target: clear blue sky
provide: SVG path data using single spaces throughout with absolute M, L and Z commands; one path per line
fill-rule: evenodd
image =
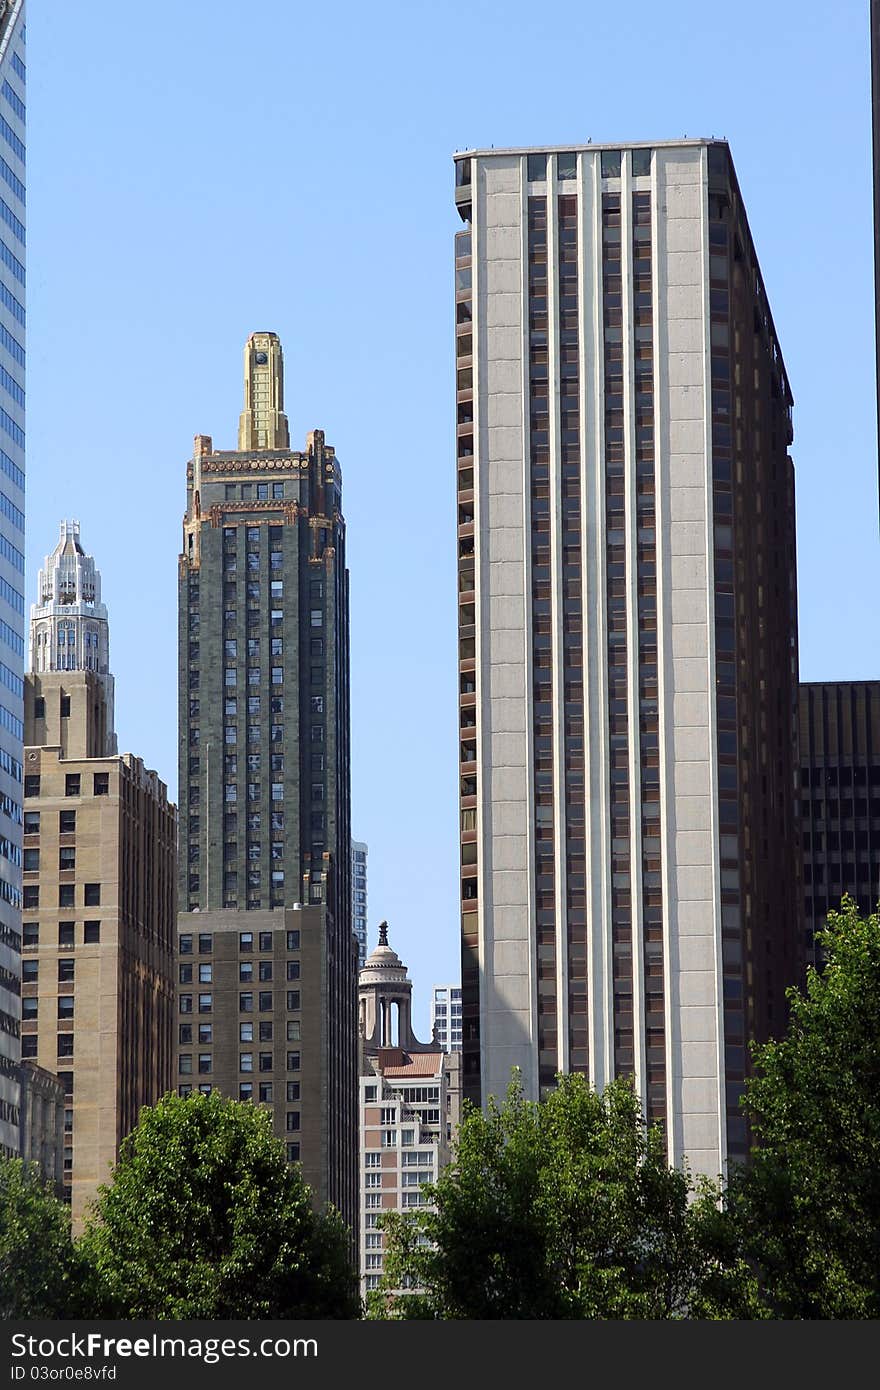
M 415 980 L 417 1022 L 425 1033 L 430 983 L 458 976 L 452 292 L 452 151 L 473 146 L 724 136 L 730 141 L 795 398 L 801 678 L 880 676 L 867 0 L 824 5 L 746 0 L 727 9 L 687 0 L 596 5 L 592 0 L 305 5 L 282 0 L 190 0 L 171 6 L 29 0 L 28 602 L 63 515 L 81 519 L 83 543 L 100 564 L 110 615 L 120 748 L 140 754 L 176 790 L 176 567 L 192 435 L 210 432 L 219 448 L 235 447 L 244 339 L 255 329 L 277 330 L 285 347 L 287 409 L 295 448 L 310 428 L 323 427 L 343 466 L 352 602 L 353 833 L 370 844 L 370 931 L 384 916 Z

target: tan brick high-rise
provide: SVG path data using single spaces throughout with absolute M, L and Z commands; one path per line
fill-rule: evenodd
M 65 523 L 60 543 L 41 575 L 40 602 L 32 611 L 32 632 L 50 633 L 39 658 L 25 680 L 22 1053 L 61 1078 L 66 1092 L 64 1182 L 77 1226 L 117 1157 L 120 1142 L 136 1124 L 141 1106 L 155 1102 L 172 1085 L 173 937 L 176 908 L 176 808 L 168 802 L 165 784 L 133 754 L 116 755 L 112 716 L 112 680 L 96 654 L 106 652 L 106 616 L 91 568 L 79 545 L 78 528 Z

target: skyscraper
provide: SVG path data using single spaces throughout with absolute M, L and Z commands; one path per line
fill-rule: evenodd
M 828 910 L 837 909 L 845 892 L 856 900 L 862 913 L 872 913 L 880 900 L 880 681 L 802 682 L 800 689 L 800 773 L 804 892 L 804 944 L 808 959 L 814 961 L 814 934 L 824 928 Z
M 352 841 L 352 922 L 353 932 L 357 942 L 359 968 L 363 968 L 366 958 L 367 930 L 367 866 L 368 846 L 365 842 Z
M 180 813 L 181 819 L 177 1087 L 185 1095 L 195 1087 L 269 1105 L 291 1161 L 299 1161 L 318 1201 L 332 1200 L 353 1227 L 356 1214 L 356 944 L 352 936 L 349 739 L 348 590 L 339 465 L 321 430 L 310 433 L 304 451 L 291 451 L 283 398 L 283 355 L 277 334 L 254 333 L 245 345 L 245 398 L 237 451 L 215 451 L 208 436 L 196 436 L 194 455 L 187 468 L 187 505 L 179 578 Z
M 17 1072 L 20 1053 L 21 867 L 24 627 L 25 343 L 25 0 L 5 0 L 0 6 L 0 265 L 0 547 L 0 800 L 3 813 L 0 828 L 0 1154 L 18 1155 L 20 1099 Z
M 532 1096 L 551 1086 L 556 1071 L 582 1071 L 599 1087 L 616 1074 L 633 1075 L 650 1118 L 664 1121 L 671 1160 L 714 1174 L 748 1151 L 739 1101 L 747 1066 L 747 1042 L 784 1026 L 784 988 L 798 975 L 801 938 L 795 804 L 797 663 L 791 395 L 729 149 L 725 143 L 696 140 L 635 147 L 480 151 L 456 155 L 456 204 L 468 227 L 456 236 L 456 292 L 463 1046 L 464 1088 L 471 1099 L 503 1094 L 515 1064 Z
M 77 1223 L 117 1157 L 119 1143 L 137 1123 L 141 1106 L 154 1103 L 173 1084 L 173 952 L 176 911 L 176 815 L 160 778 L 131 753 L 117 756 L 113 717 L 113 680 L 109 667 L 109 624 L 94 560 L 81 548 L 79 523 L 64 521 L 57 546 L 40 571 L 38 598 L 31 610 L 30 666 L 25 682 L 22 1018 L 22 1055 L 61 1078 L 65 1095 L 63 1185 Z
M 438 1043 L 443 1049 L 460 1052 L 462 1044 L 462 1015 L 461 988 L 456 984 L 434 985 L 432 990 L 431 1011 L 431 1022 L 432 1032 Z

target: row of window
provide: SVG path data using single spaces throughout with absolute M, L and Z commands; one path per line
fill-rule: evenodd
M 40 885 L 26 885 L 22 891 L 22 905 L 25 910 L 34 910 L 40 908 Z M 72 884 L 58 884 L 58 907 L 65 908 L 75 906 L 76 889 L 80 885 Z M 82 885 L 83 891 L 83 906 L 101 906 L 101 883 L 86 883 Z M 38 853 L 38 851 L 25 851 L 25 854 L 29 853 Z
M 40 924 L 36 922 L 23 922 L 22 927 L 22 948 L 37 948 L 40 943 Z M 76 922 L 58 922 L 57 931 L 57 945 L 70 948 L 75 945 Z M 101 921 L 84 921 L 83 926 L 82 944 L 99 944 L 101 939 Z
M 255 935 L 259 952 L 272 951 L 274 933 L 270 931 L 261 931 Z M 254 951 L 255 934 L 251 932 L 239 932 L 239 952 L 250 952 Z M 213 949 L 213 933 L 198 933 L 198 949 L 200 954 L 210 954 Z M 178 950 L 180 954 L 191 954 L 193 949 L 193 933 L 180 933 Z M 286 950 L 291 951 L 300 949 L 300 930 L 296 929 L 286 932 Z
M 286 1071 L 291 1072 L 298 1072 L 301 1068 L 301 1053 L 297 1051 L 287 1051 L 286 1056 Z M 259 1053 L 259 1070 L 262 1072 L 274 1070 L 272 1053 Z M 299 1099 L 299 1083 L 293 1083 L 287 1082 L 287 1089 L 288 1099 Z M 190 1088 L 179 1087 L 180 1095 L 189 1094 Z M 240 1083 L 240 1093 L 242 1086 L 248 1087 L 251 1092 L 253 1083 Z M 180 1068 L 184 1073 L 191 1073 L 192 1067 Z M 240 1069 L 244 1071 L 253 1071 L 253 1066 L 251 1065 Z M 291 1086 L 296 1086 L 296 1095 L 291 1094 Z M 240 1095 L 242 1099 L 250 1098 L 250 1095 Z M 262 1088 L 266 1083 L 259 1083 Z
M 193 1013 L 194 999 L 197 999 L 197 1011 L 201 1014 L 213 1012 L 213 993 L 203 992 L 195 996 L 190 993 L 180 994 L 179 999 L 179 1013 L 188 1014 Z M 274 994 L 269 991 L 260 991 L 257 996 L 259 1012 L 274 1012 Z M 252 1012 L 254 1007 L 254 992 L 247 991 L 239 993 L 239 1012 Z M 301 1007 L 301 991 L 287 991 L 286 1000 L 286 1010 L 295 1011 Z M 288 1020 L 287 1029 L 288 1040 L 299 1040 L 299 1022 L 295 1020 Z
M 83 780 L 80 773 L 68 773 L 65 777 L 65 796 L 79 796 L 83 794 L 82 787 Z M 26 798 L 36 797 L 40 796 L 41 782 L 40 774 L 26 774 L 24 780 L 24 794 Z M 93 795 L 109 795 L 109 772 L 95 772 L 93 776 Z M 69 705 L 66 713 L 69 714 Z

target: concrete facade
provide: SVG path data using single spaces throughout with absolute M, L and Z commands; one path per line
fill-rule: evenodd
M 20 1067 L 21 1107 L 20 1156 L 25 1163 L 36 1164 L 44 1183 L 53 1187 L 57 1196 L 64 1197 L 63 1161 L 65 1124 L 69 1122 L 65 1112 L 65 1097 L 63 1084 L 56 1075 L 30 1062 L 26 1062 Z
M 747 1064 L 744 1042 L 783 1025 L 782 992 L 799 972 L 795 709 L 797 673 L 791 399 L 728 147 L 688 141 L 644 147 L 484 151 L 456 156 L 456 203 L 469 228 L 456 237 L 456 289 L 463 1043 L 465 1092 L 472 1100 L 504 1095 L 513 1065 L 521 1069 L 527 1094 L 540 1095 L 559 1071 L 583 1070 L 599 1088 L 619 1073 L 633 1075 L 650 1117 L 664 1124 L 671 1159 L 715 1176 L 748 1149 L 737 1101 Z

